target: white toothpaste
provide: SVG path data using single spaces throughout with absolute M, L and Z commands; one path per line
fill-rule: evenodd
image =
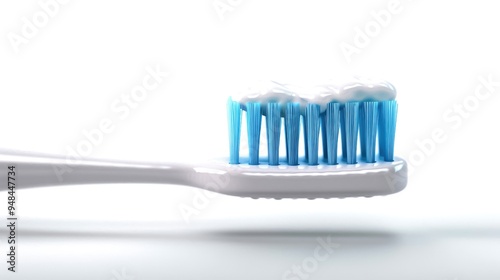
M 355 78 L 348 82 L 333 84 L 328 84 L 310 87 L 286 85 L 271 81 L 250 88 L 234 100 L 240 103 L 244 110 L 246 102 L 257 102 L 261 103 L 262 108 L 266 108 L 267 104 L 271 102 L 276 102 L 284 105 L 290 102 L 295 102 L 300 104 L 302 113 L 309 102 L 320 105 L 321 112 L 325 111 L 328 103 L 333 102 L 344 103 L 354 101 L 377 101 L 394 100 L 396 97 L 396 90 L 393 85 L 385 81 L 378 81 L 367 79 Z

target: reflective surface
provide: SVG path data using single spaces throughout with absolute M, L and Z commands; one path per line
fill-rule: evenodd
M 119 222 L 32 220 L 23 220 L 20 238 L 18 274 L 14 277 L 2 267 L 0 271 L 1 279 L 62 279 L 136 279 L 140 280 L 157 279 L 302 279 L 333 279 L 417 279 L 498 279 L 500 272 L 497 262 L 500 257 L 500 227 L 494 228 L 482 226 L 438 225 L 422 224 L 416 227 L 410 223 L 397 225 L 386 219 L 381 219 L 378 224 L 356 216 L 315 217 L 303 215 L 299 217 L 273 216 L 264 221 L 258 217 L 248 218 L 244 221 L 232 219 L 213 221 L 187 226 L 170 222 L 145 222 L 137 221 Z M 348 221 L 349 217 L 358 222 Z

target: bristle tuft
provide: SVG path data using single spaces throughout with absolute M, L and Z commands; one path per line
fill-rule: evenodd
M 303 115 L 302 116 L 302 123 L 303 131 L 304 149 L 304 156 L 306 161 L 308 161 L 308 147 L 307 122 L 307 115 L 305 114 Z
M 268 153 L 268 157 L 269 165 L 279 165 L 279 149 L 281 126 L 281 111 L 279 103 L 268 103 L 267 108 L 266 123 L 267 135 Z
M 345 105 L 342 105 L 340 108 L 340 120 L 341 138 L 341 142 L 342 156 L 342 160 L 345 161 L 347 160 L 347 148 L 346 139 L 347 139 L 346 135 L 345 116 Z
M 360 135 L 361 153 L 362 159 L 366 162 L 371 163 L 375 163 L 375 150 L 377 130 L 378 114 L 378 102 L 363 102 L 361 107 L 360 114 Z
M 227 104 L 228 121 L 229 139 L 230 153 L 230 157 L 229 164 L 239 164 L 239 150 L 240 146 L 241 124 L 241 107 L 239 103 L 234 101 L 229 97 Z
M 318 143 L 319 139 L 320 119 L 320 105 L 308 103 L 306 108 L 307 138 L 307 145 L 306 150 L 307 148 L 308 154 L 307 161 L 309 165 L 318 165 Z
M 380 154 L 384 159 L 384 161 L 390 162 L 394 161 L 394 150 L 395 134 L 397 118 L 398 105 L 395 100 L 386 101 L 380 102 L 380 119 L 379 130 L 380 128 L 379 142 L 381 142 L 379 149 Z
M 328 160 L 328 153 L 327 144 L 326 117 L 326 112 L 320 114 L 321 126 L 322 147 L 323 155 L 323 159 L 326 163 Z
M 353 164 L 357 163 L 357 148 L 358 126 L 359 102 L 349 102 L 345 104 L 344 111 L 345 126 L 346 144 L 346 162 L 349 164 Z
M 259 147 L 260 139 L 261 121 L 262 117 L 261 112 L 261 103 L 248 102 L 250 103 L 246 103 L 247 113 L 247 131 L 248 135 L 249 157 L 249 165 L 259 165 Z
M 286 103 L 285 118 L 285 132 L 287 156 L 287 161 L 288 165 L 298 165 L 298 153 L 300 130 L 300 103 Z
M 327 161 L 329 165 L 334 165 L 338 163 L 337 158 L 338 142 L 340 122 L 340 104 L 332 102 L 327 105 L 326 115 L 325 120 L 326 118 L 326 141 L 327 151 L 328 155 L 327 156 Z

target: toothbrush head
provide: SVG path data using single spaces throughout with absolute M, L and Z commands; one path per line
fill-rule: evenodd
M 388 86 L 386 82 L 378 84 L 363 84 L 358 82 L 339 86 L 326 87 L 330 92 L 323 90 L 318 94 L 303 94 L 284 90 L 282 84 L 279 91 L 272 89 L 260 94 L 251 94 L 236 101 L 231 98 L 227 102 L 230 153 L 229 164 L 236 168 L 235 178 L 250 194 L 254 190 L 257 197 L 290 197 L 299 198 L 365 196 L 382 195 L 394 193 L 405 188 L 407 181 L 407 167 L 405 161 L 394 156 L 394 146 L 398 104 L 395 98 L 396 94 L 393 86 Z M 240 157 L 241 123 L 245 111 L 248 143 L 248 158 Z M 260 151 L 261 128 L 264 117 L 266 126 L 267 156 L 263 158 Z M 280 135 L 284 121 L 284 144 L 286 148 L 286 158 L 280 159 Z M 300 134 L 302 134 L 304 151 L 303 158 L 299 157 Z M 341 150 L 341 156 L 337 156 L 337 150 Z M 265 195 L 275 191 L 273 195 Z M 320 146 L 322 153 L 320 157 Z

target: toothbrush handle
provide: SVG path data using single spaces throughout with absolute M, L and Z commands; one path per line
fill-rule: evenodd
M 6 185 L 9 169 L 7 167 L 14 166 L 16 188 L 19 189 L 35 187 L 86 184 L 125 183 L 149 183 L 172 184 L 191 185 L 191 179 L 194 174 L 193 168 L 189 166 L 180 164 L 138 163 L 129 163 L 125 162 L 83 159 L 72 161 L 62 156 L 31 153 L 30 152 L 8 151 L 4 150 L 0 152 L 0 181 L 2 185 Z

